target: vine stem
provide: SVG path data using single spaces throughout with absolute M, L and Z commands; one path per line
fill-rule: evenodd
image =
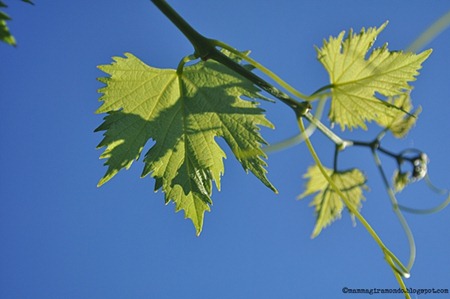
M 321 163 L 320 159 L 315 151 L 311 142 L 308 137 L 305 142 L 314 160 L 320 171 L 330 185 L 333 189 L 341 198 L 344 202 L 347 207 L 354 216 L 359 220 L 369 233 L 382 250 L 388 263 L 393 270 L 401 288 L 406 291 L 406 287 L 401 276 L 408 278 L 410 277 L 409 271 L 401 262 L 386 246 L 381 239 L 363 216 L 359 213 L 358 209 L 353 206 L 349 200 L 339 189 L 329 176 Z M 302 117 L 300 114 L 297 118 L 298 125 L 301 132 L 305 132 L 305 127 L 303 123 Z M 410 298 L 409 294 L 405 292 L 405 297 Z
M 409 277 L 409 270 L 413 254 L 410 257 L 410 262 L 407 269 L 399 260 L 385 245 L 364 217 L 360 214 L 358 210 L 335 184 L 325 170 L 310 141 L 302 119 L 304 117 L 311 123 L 310 127 L 319 129 L 331 140 L 336 144 L 337 150 L 341 150 L 348 146 L 354 145 L 352 141 L 343 140 L 317 119 L 310 113 L 311 105 L 307 102 L 315 99 L 321 99 L 329 96 L 329 92 L 325 92 L 333 87 L 330 84 L 319 89 L 310 96 L 301 93 L 284 81 L 274 73 L 256 61 L 239 51 L 224 43 L 204 37 L 193 28 L 164 0 L 151 0 L 166 17 L 181 31 L 194 47 L 194 54 L 186 57 L 179 63 L 176 73 L 181 74 L 185 63 L 195 58 L 200 58 L 204 60 L 212 59 L 222 64 L 244 77 L 294 110 L 301 133 L 313 158 L 320 170 L 322 174 L 334 190 L 341 198 L 352 214 L 359 220 L 382 250 L 386 260 L 392 269 L 399 284 L 402 289 L 407 290 L 402 277 Z M 227 50 L 243 60 L 249 63 L 274 81 L 285 90 L 298 98 L 305 100 L 306 102 L 300 102 L 294 99 L 290 96 L 277 88 L 229 57 L 217 49 L 217 47 Z M 400 213 L 398 204 L 391 199 L 395 210 Z M 405 293 L 406 298 L 410 298 L 409 294 Z M 400 218 L 403 226 L 404 221 Z
M 344 140 L 337 135 L 326 126 L 318 119 L 317 119 L 308 111 L 306 111 L 302 116 L 317 127 L 319 130 L 338 146 L 339 150 L 342 150 L 349 146 L 350 146 L 354 145 L 352 141 Z
M 216 48 L 215 41 L 205 37 L 198 32 L 187 23 L 165 0 L 151 0 L 166 17 L 181 31 L 194 47 L 194 53 L 195 57 L 204 60 L 212 59 L 220 63 L 239 74 L 252 82 L 263 90 L 267 92 L 287 105 L 295 111 L 305 111 L 310 108 L 310 104 L 306 102 L 299 102 L 250 71 L 224 54 Z
M 238 56 L 240 58 L 246 61 L 266 75 L 273 80 L 282 87 L 293 95 L 297 97 L 309 101 L 310 97 L 300 92 L 289 84 L 283 80 L 277 75 L 273 72 L 255 60 L 227 44 L 217 40 L 213 40 L 214 44 L 217 46 L 227 50 Z
M 193 28 L 164 0 L 151 0 L 166 16 L 186 37 L 190 41 L 194 48 L 194 57 L 204 59 L 202 60 L 212 59 L 220 63 L 241 75 L 294 110 L 295 114 L 304 116 L 329 138 L 340 147 L 345 148 L 349 143 L 344 141 L 324 125 L 310 113 L 311 106 L 309 102 L 299 102 L 238 63 L 231 59 L 216 48 L 218 46 L 229 51 L 248 62 L 253 66 L 261 71 L 294 95 L 300 98 L 308 100 L 327 97 L 329 95 L 320 93 L 330 87 L 328 85 L 320 89 L 311 96 L 307 96 L 298 91 L 264 66 L 230 46 L 222 42 L 204 37 Z M 184 65 L 183 60 L 176 71 L 181 72 L 180 65 Z
M 223 49 L 225 49 L 231 52 L 240 58 L 248 62 L 254 67 L 259 70 L 273 80 L 279 85 L 289 92 L 293 95 L 297 97 L 306 101 L 320 100 L 330 96 L 331 93 L 327 91 L 334 86 L 330 84 L 320 88 L 312 94 L 308 96 L 308 95 L 302 93 L 293 87 L 273 72 L 257 61 L 246 55 L 240 51 L 229 45 L 221 41 L 217 40 L 212 40 L 215 45 Z

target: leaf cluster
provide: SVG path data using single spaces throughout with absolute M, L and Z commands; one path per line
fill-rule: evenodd
M 100 157 L 104 159 L 108 169 L 98 186 L 108 181 L 122 169 L 128 169 L 140 156 L 143 148 L 151 139 L 153 143 L 143 160 L 145 165 L 141 177 L 151 175 L 155 180 L 155 189 L 164 191 L 166 204 L 173 201 L 177 211 L 184 210 L 186 217 L 191 219 L 199 235 L 203 225 L 204 212 L 210 210 L 213 181 L 220 191 L 220 179 L 224 172 L 223 160 L 226 156 L 225 151 L 216 143 L 216 138 L 223 138 L 233 154 L 247 172 L 251 172 L 268 187 L 276 192 L 275 188 L 266 177 L 266 157 L 261 147 L 267 144 L 258 131 L 261 126 L 273 128 L 258 105 L 257 100 L 264 99 L 254 82 L 219 63 L 212 60 L 200 61 L 188 66 L 181 63 L 178 69 L 158 69 L 149 66 L 131 54 L 126 53 L 124 58 L 115 56 L 114 63 L 98 67 L 110 76 L 98 79 L 106 85 L 99 90 L 102 104 L 96 113 L 108 113 L 104 121 L 96 130 L 104 132 L 104 138 L 98 146 L 106 148 Z M 318 58 L 329 74 L 331 105 L 329 116 L 331 122 L 338 123 L 342 129 L 367 128 L 367 122 L 374 121 L 398 138 L 405 136 L 414 123 L 421 109 L 412 112 L 410 93 L 412 89 L 408 82 L 414 81 L 422 64 L 430 54 L 431 50 L 416 54 L 398 51 L 389 51 L 386 44 L 368 54 L 380 32 L 386 27 L 386 23 L 378 28 L 363 29 L 357 35 L 352 31 L 345 37 L 345 32 L 325 40 L 322 48 L 317 48 Z M 316 165 L 310 168 L 305 176 L 309 180 L 301 198 L 316 194 L 312 203 L 318 218 L 312 237 L 317 236 L 323 228 L 340 218 L 344 205 L 335 187 L 359 210 L 361 206 L 366 179 L 359 169 L 344 171 L 329 169 L 324 170 L 332 181 L 327 180 Z M 248 60 L 246 54 L 222 52 L 241 66 L 241 59 Z M 251 73 L 252 67 L 245 67 Z

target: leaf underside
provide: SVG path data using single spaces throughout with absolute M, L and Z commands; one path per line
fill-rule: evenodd
M 350 129 L 358 127 L 367 129 L 366 122 L 375 121 L 380 118 L 395 118 L 400 108 L 383 99 L 387 97 L 396 97 L 409 93 L 412 87 L 407 83 L 414 81 L 422 64 L 431 53 L 431 49 L 418 54 L 409 53 L 400 51 L 389 51 L 386 45 L 373 50 L 366 60 L 367 54 L 379 34 L 386 26 L 387 22 L 379 28 L 362 29 L 360 33 L 356 34 L 351 31 L 344 40 L 345 32 L 341 32 L 337 38 L 330 37 L 328 41 L 324 40 L 323 48 L 317 49 L 318 59 L 328 71 L 332 88 L 332 99 L 329 117 L 331 121 L 339 124 L 343 131 L 346 127 Z
M 96 112 L 108 114 L 96 131 L 105 131 L 104 138 L 97 147 L 106 147 L 100 158 L 106 159 L 108 170 L 98 185 L 102 185 L 124 168 L 128 169 L 134 161 L 138 159 L 145 144 L 151 139 L 155 142 L 145 156 L 142 178 L 150 174 L 155 180 L 155 190 L 162 189 L 165 194 L 166 204 L 173 200 L 177 211 L 184 210 L 186 217 L 191 219 L 199 235 L 203 224 L 204 212 L 210 210 L 212 189 L 212 180 L 220 191 L 220 179 L 224 172 L 223 159 L 227 157 L 214 138 L 222 137 L 245 170 L 250 171 L 267 186 L 274 191 L 276 190 L 266 177 L 265 160 L 266 156 L 261 149 L 262 144 L 267 144 L 259 133 L 259 126 L 273 128 L 272 124 L 267 120 L 255 99 L 260 98 L 259 91 L 252 83 L 221 65 L 213 61 L 201 62 L 185 67 L 181 75 L 171 69 L 157 69 L 147 65 L 131 54 L 126 53 L 125 58 L 115 57 L 113 64 L 98 67 L 111 76 L 98 79 L 107 86 L 100 89 L 102 105 Z
M 336 220 L 340 218 L 344 207 L 344 203 L 340 197 L 333 189 L 321 172 L 318 165 L 311 166 L 304 176 L 308 181 L 304 192 L 299 197 L 300 200 L 307 196 L 317 193 L 310 205 L 315 207 L 316 223 L 311 237 L 314 238 L 318 236 L 322 230 Z M 362 201 L 364 200 L 363 189 L 367 189 L 365 177 L 361 171 L 357 169 L 336 172 L 331 169 L 325 168 L 326 172 L 334 183 L 339 189 L 358 210 L 362 207 Z

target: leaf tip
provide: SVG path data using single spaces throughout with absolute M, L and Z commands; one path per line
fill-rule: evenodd
M 321 232 L 321 228 L 318 228 L 316 225 L 316 227 L 313 231 L 310 236 L 310 239 L 315 239 L 320 233 Z
M 429 59 L 427 58 L 432 54 L 433 50 L 432 48 L 429 49 L 424 51 L 419 55 L 423 55 L 423 57 L 424 55 L 423 60 Z
M 117 174 L 118 170 L 112 171 L 110 173 L 109 169 L 108 172 L 101 178 L 97 184 L 97 187 L 100 187 L 110 180 L 113 177 Z
M 99 188 L 106 182 L 102 179 L 100 180 L 99 181 L 96 186 L 98 188 Z

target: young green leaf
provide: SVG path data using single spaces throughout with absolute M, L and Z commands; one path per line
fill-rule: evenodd
M 405 93 L 396 97 L 390 97 L 387 102 L 394 105 L 402 109 L 395 111 L 393 117 L 379 117 L 376 121 L 378 124 L 386 128 L 397 138 L 403 138 L 415 124 L 417 120 L 417 118 L 421 111 L 421 107 L 418 107 L 415 111 L 411 113 L 413 107 L 411 101 L 409 93 Z M 402 111 L 409 112 L 406 114 Z
M 330 37 L 328 41 L 325 40 L 322 48 L 317 50 L 319 60 L 328 72 L 332 89 L 332 99 L 329 117 L 331 121 L 339 124 L 343 130 L 347 127 L 351 129 L 357 127 L 367 128 L 365 122 L 375 120 L 381 117 L 395 118 L 397 109 L 394 105 L 382 100 L 378 95 L 389 97 L 399 96 L 408 92 L 412 88 L 407 82 L 414 81 L 422 64 L 431 53 L 430 49 L 419 54 L 407 53 L 399 51 L 389 51 L 386 45 L 372 51 L 371 55 L 366 59 L 367 54 L 379 33 L 386 27 L 387 23 L 378 28 L 370 28 L 366 31 L 364 27 L 359 34 L 354 34 L 351 30 L 344 40 L 345 32 L 341 32 L 337 38 Z
M 410 182 L 411 184 L 410 176 L 412 175 L 408 172 L 402 172 L 398 170 L 395 170 L 394 173 L 393 177 L 394 191 L 395 192 L 397 193 L 402 191 Z
M 331 224 L 335 220 L 340 218 L 344 205 L 343 201 L 330 185 L 316 165 L 309 168 L 304 177 L 310 180 L 306 184 L 306 189 L 299 197 L 300 200 L 307 196 L 317 193 L 310 205 L 315 207 L 316 218 L 316 224 L 312 234 L 312 239 L 320 234 L 321 230 Z M 361 201 L 364 200 L 363 193 L 363 189 L 367 189 L 365 177 L 361 171 L 357 169 L 353 169 L 341 172 L 336 172 L 331 169 L 325 168 L 327 173 L 342 193 L 344 193 L 353 205 L 359 210 L 362 206 Z
M 98 79 L 107 85 L 98 91 L 104 94 L 100 99 L 103 103 L 96 113 L 108 113 L 104 122 L 96 131 L 106 131 L 99 147 L 107 147 L 101 157 L 107 159 L 108 170 L 98 184 L 101 185 L 108 181 L 122 168 L 129 168 L 134 160 L 138 159 L 144 146 L 150 138 L 155 142 L 145 156 L 145 164 L 142 176 L 150 175 L 155 178 L 155 191 L 161 188 L 165 194 L 166 203 L 174 200 L 177 212 L 183 208 L 186 217 L 191 219 L 199 235 L 202 228 L 204 212 L 210 210 L 212 187 L 212 180 L 220 190 L 220 179 L 224 171 L 223 160 L 226 156 L 214 139 L 222 136 L 246 171 L 250 171 L 272 190 L 277 191 L 266 177 L 265 163 L 262 158 L 266 157 L 260 146 L 266 143 L 259 133 L 259 126 L 273 127 L 254 100 L 259 97 L 258 90 L 252 83 L 220 64 L 213 61 L 201 62 L 185 67 L 182 73 L 178 74 L 175 70 L 154 68 L 147 65 L 131 54 L 127 53 L 124 58 L 116 57 L 111 65 L 105 65 L 98 67 L 111 76 Z M 244 100 L 243 97 L 253 100 Z

